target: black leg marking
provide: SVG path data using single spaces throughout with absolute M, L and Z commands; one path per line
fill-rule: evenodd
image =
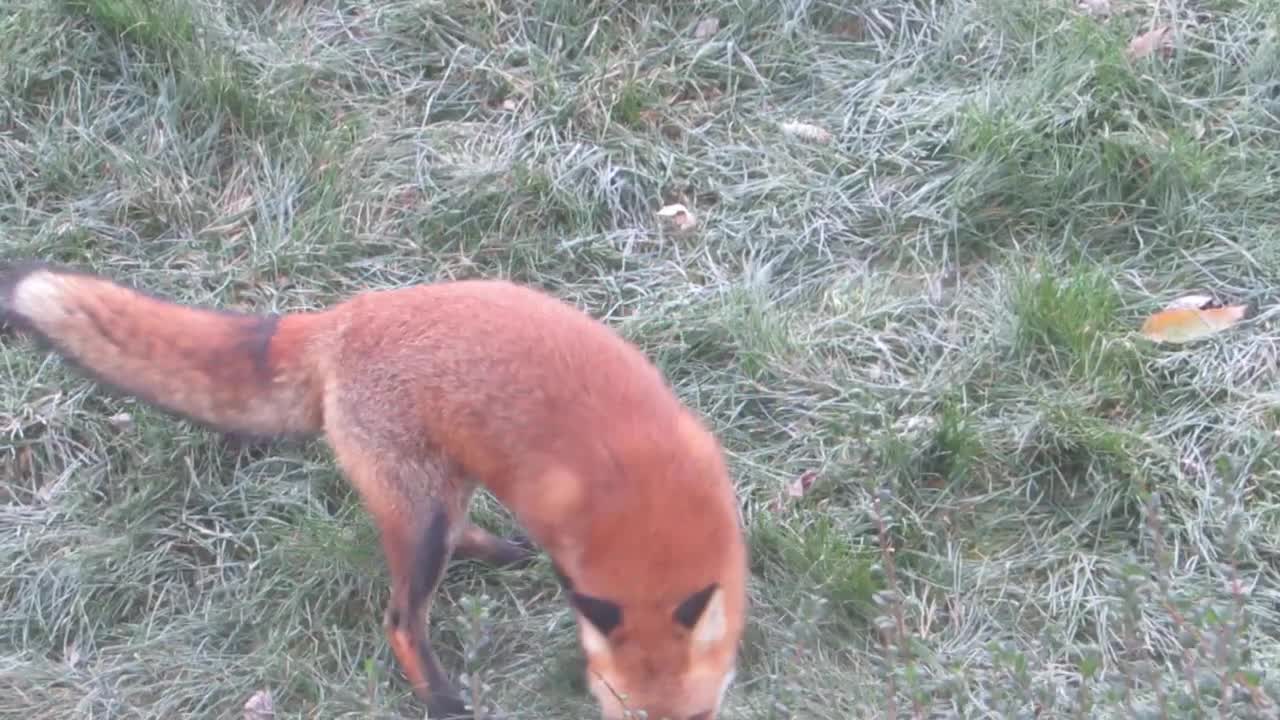
M 409 610 L 417 619 L 429 602 L 444 573 L 450 553 L 448 538 L 450 521 L 445 508 L 438 506 L 432 510 L 430 520 L 416 547 L 413 559 L 413 572 L 408 594 Z M 445 672 L 431 645 L 427 627 L 423 625 L 421 633 L 416 633 L 417 649 L 430 690 L 428 709 L 430 718 L 457 718 L 468 717 L 465 704 L 455 686 Z
M 508 541 L 501 541 L 506 544 L 498 545 L 489 558 L 489 563 L 497 567 L 508 568 L 516 568 L 530 563 L 533 558 L 533 553 L 528 550 Z
M 514 532 L 509 541 L 510 543 L 526 552 L 530 555 L 535 555 L 539 550 L 538 545 L 526 534 L 519 532 Z
M 426 704 L 430 718 L 466 718 L 474 715 L 468 713 L 465 703 L 451 680 L 447 677 L 433 651 L 428 647 L 422 647 L 421 652 L 423 663 L 431 689 L 430 698 Z
M 516 539 L 510 540 L 499 537 L 476 525 L 469 523 L 461 533 L 454 555 L 461 559 L 473 560 L 493 566 L 506 568 L 522 566 L 530 563 L 536 554 L 536 548 L 526 539 L 522 542 Z
M 408 596 L 409 608 L 416 610 L 421 608 L 435 590 L 443 574 L 449 553 L 448 540 L 449 519 L 443 507 L 437 506 L 433 511 L 425 533 L 421 537 L 415 550 L 413 564 L 415 568 L 413 572 Z

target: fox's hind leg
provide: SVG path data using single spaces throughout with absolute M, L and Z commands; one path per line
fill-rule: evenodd
M 455 685 L 449 679 L 435 653 L 428 633 L 431 602 L 453 551 L 472 488 L 450 484 L 458 476 L 446 467 L 368 451 L 343 433 L 330 431 L 329 435 L 338 461 L 378 526 L 390 577 L 390 596 L 383 618 L 388 641 L 416 696 L 426 705 L 431 718 L 455 718 L 472 717 Z
M 529 562 L 535 557 L 536 551 L 531 541 L 526 538 L 518 537 L 511 539 L 504 539 L 468 521 L 459 533 L 455 550 L 455 554 L 457 558 L 475 560 L 499 567 L 514 567 L 523 565 Z

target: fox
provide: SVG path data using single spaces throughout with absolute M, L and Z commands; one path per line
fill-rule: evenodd
M 106 391 L 131 396 L 177 419 L 240 437 L 263 439 L 321 437 L 376 526 L 390 585 L 381 623 L 390 649 L 413 693 L 433 718 L 477 717 L 439 661 L 429 633 L 431 601 L 451 559 L 471 559 L 501 567 L 526 565 L 544 551 L 570 605 L 585 663 L 585 683 L 604 720 L 643 716 L 655 720 L 716 720 L 735 675 L 748 609 L 748 556 L 744 527 L 723 446 L 706 420 L 678 398 L 671 383 L 641 349 L 608 324 L 547 291 L 506 279 L 457 279 L 359 291 L 320 309 L 257 313 L 180 303 L 87 270 L 42 261 L 0 262 L 0 327 L 30 338 Z M 510 511 L 519 530 L 506 538 L 482 528 L 467 517 L 474 492 L 482 487 Z

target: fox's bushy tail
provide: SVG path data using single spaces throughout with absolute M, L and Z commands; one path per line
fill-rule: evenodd
M 91 274 L 38 263 L 0 265 L 0 325 L 7 324 L 35 335 L 96 381 L 178 415 L 223 431 L 261 436 L 310 435 L 322 430 L 323 390 L 319 364 L 310 349 L 317 346 L 316 329 L 323 326 L 327 314 L 247 315 L 186 306 L 162 300 Z

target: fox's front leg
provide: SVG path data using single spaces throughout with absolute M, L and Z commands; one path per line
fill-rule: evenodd
M 451 554 L 450 519 L 443 506 L 438 506 L 423 523 L 405 527 L 382 522 L 383 544 L 391 579 L 390 599 L 384 613 L 384 626 L 391 647 L 416 694 L 426 704 L 430 718 L 459 718 L 472 717 L 459 693 L 444 671 L 432 647 L 428 631 L 431 602 Z
M 345 426 L 335 421 L 327 433 L 338 461 L 377 525 L 390 577 L 390 597 L 384 613 L 384 627 L 390 646 L 417 697 L 426 704 L 431 719 L 473 717 L 439 662 L 427 632 L 431 602 L 452 553 L 457 533 L 454 517 L 462 517 L 469 496 L 465 488 L 451 486 L 448 469 L 368 449 L 367 445 L 377 445 L 361 435 L 337 430 Z

